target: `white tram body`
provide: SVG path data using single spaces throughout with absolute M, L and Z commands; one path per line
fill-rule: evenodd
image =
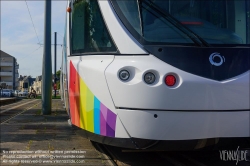
M 151 148 L 162 149 L 160 148 L 170 149 L 175 142 L 178 148 L 187 147 L 188 142 L 192 142 L 190 148 L 199 148 L 209 145 L 209 140 L 214 140 L 212 144 L 223 138 L 250 138 L 250 99 L 249 95 L 250 67 L 250 0 L 217 1 L 206 0 L 174 0 L 69 0 L 66 20 L 61 82 L 63 98 L 73 126 L 83 129 L 89 139 L 103 143 L 117 146 L 140 149 Z

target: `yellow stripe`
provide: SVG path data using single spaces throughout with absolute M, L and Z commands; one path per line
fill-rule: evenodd
M 94 132 L 94 96 L 93 94 L 89 89 L 88 87 L 86 90 L 87 97 L 86 98 L 86 103 L 87 119 L 87 130 L 91 132 Z
M 87 118 L 86 103 L 86 98 L 87 96 L 86 91 L 87 87 L 83 80 L 81 78 L 80 80 L 80 127 L 84 129 L 87 129 Z

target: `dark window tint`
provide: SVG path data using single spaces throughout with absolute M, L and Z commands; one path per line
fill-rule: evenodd
M 72 53 L 78 53 L 99 52 L 116 52 L 117 50 L 108 32 L 102 17 L 98 4 L 96 0 L 75 0 L 74 2 L 73 0 L 72 22 L 71 33 L 72 49 Z
M 123 12 L 123 13 L 125 16 L 129 21 L 136 31 L 140 34 L 141 34 L 140 20 L 140 16 L 139 9 L 137 3 L 137 1 L 135 0 L 119 0 L 119 1 L 118 5 Z
M 185 44 L 189 45 L 193 43 L 193 39 L 198 37 L 209 44 L 220 45 L 233 45 L 250 44 L 250 0 L 111 0 L 116 11 L 122 21 L 131 33 L 143 44 Z

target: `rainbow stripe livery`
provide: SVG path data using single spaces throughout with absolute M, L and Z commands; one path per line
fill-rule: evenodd
M 70 111 L 71 120 L 72 124 L 93 133 L 102 135 L 104 136 L 115 137 L 116 118 L 116 114 L 115 114 L 110 110 L 102 103 L 100 101 L 90 90 L 85 83 L 76 70 L 72 62 L 70 60 L 70 74 L 69 89 Z

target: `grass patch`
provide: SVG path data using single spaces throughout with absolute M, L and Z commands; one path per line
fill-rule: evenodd
M 30 150 L 30 147 L 33 141 L 31 139 L 28 143 L 27 147 L 26 145 L 26 150 Z
M 54 151 L 55 149 L 49 142 L 48 148 L 50 151 Z
M 57 114 L 57 111 L 55 111 L 54 116 L 58 115 Z
M 38 110 L 37 112 L 36 110 L 36 115 L 41 115 L 42 110 Z
M 52 99 L 61 99 L 61 96 L 57 95 L 56 98 L 53 94 Z
M 23 126 L 18 129 L 22 130 L 24 129 L 24 124 Z

